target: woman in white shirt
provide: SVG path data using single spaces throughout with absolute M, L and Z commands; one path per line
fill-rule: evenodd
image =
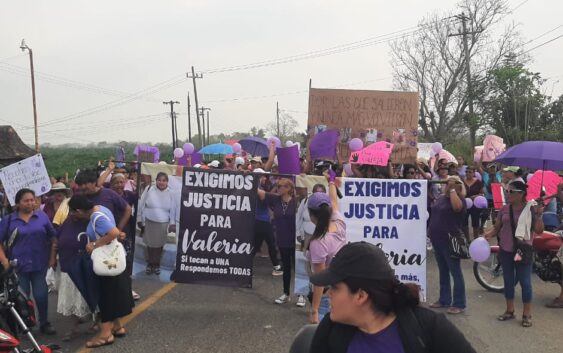
M 168 175 L 160 171 L 157 176 L 155 185 L 149 185 L 143 193 L 138 206 L 140 218 L 139 225 L 143 232 L 143 239 L 147 249 L 147 262 L 146 275 L 155 274 L 160 275 L 160 264 L 163 248 L 166 242 L 168 231 L 174 232 L 176 227 L 175 225 L 176 213 L 175 197 L 168 186 Z

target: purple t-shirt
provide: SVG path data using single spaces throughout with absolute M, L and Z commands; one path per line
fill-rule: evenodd
M 501 228 L 499 234 L 499 243 L 502 250 L 508 252 L 513 252 L 514 250 L 513 232 L 511 224 L 510 216 L 509 205 L 505 205 L 499 210 L 496 221 L 501 223 Z M 515 226 L 517 226 L 519 218 L 521 214 L 523 209 L 513 209 Z M 529 245 L 533 245 L 531 240 L 525 242 L 529 244 Z
M 273 223 L 275 227 L 277 245 L 281 248 L 295 248 L 296 224 L 295 218 L 296 216 L 296 203 L 295 198 L 292 198 L 289 203 L 282 202 L 281 198 L 278 194 L 270 193 L 266 193 L 266 197 L 265 200 L 269 207 L 273 212 Z
M 123 214 L 128 205 L 126 201 L 119 195 L 114 191 L 110 189 L 105 188 L 101 188 L 97 193 L 90 195 L 85 195 L 94 205 L 98 205 L 103 206 L 111 211 L 114 216 L 114 218 L 118 223 L 120 219 L 118 216 L 124 215 Z
M 399 333 L 397 320 L 396 320 L 380 332 L 373 334 L 369 334 L 359 331 L 355 334 L 348 347 L 347 352 L 348 353 L 405 353 L 404 348 Z
M 78 239 L 78 234 L 85 232 L 88 223 L 84 221 L 76 221 L 71 218 L 73 217 L 67 217 L 64 223 L 57 229 L 58 247 L 59 261 L 62 272 L 68 272 L 73 265 L 75 260 L 83 249 L 84 251 L 87 241 L 87 236 L 83 235 Z
M 432 216 L 430 218 L 429 230 L 432 243 L 439 245 L 447 245 L 449 238 L 449 233 L 452 232 L 461 231 L 466 215 L 466 209 L 465 202 L 462 202 L 464 208 L 459 212 L 455 212 L 452 207 L 450 198 L 441 195 L 434 203 L 431 209 Z
M 32 272 L 45 270 L 48 266 L 51 244 L 51 240 L 56 234 L 55 230 L 48 217 L 42 210 L 36 210 L 27 223 L 19 217 L 17 211 L 3 218 L 0 224 L 0 243 L 9 239 L 16 228 L 18 233 L 13 247 L 11 251 L 10 260 L 17 259 L 18 263 L 17 268 L 19 272 Z
M 328 266 L 335 255 L 346 243 L 346 225 L 340 212 L 333 212 L 331 220 L 334 221 L 337 228 L 335 232 L 327 232 L 322 238 L 313 240 L 310 242 L 309 249 L 307 256 L 312 264 L 316 264 L 323 263 Z

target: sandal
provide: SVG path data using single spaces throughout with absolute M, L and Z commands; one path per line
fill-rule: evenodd
M 511 312 L 507 311 L 506 312 L 502 314 L 497 317 L 497 320 L 502 321 L 507 321 L 515 318 L 514 311 Z
M 114 339 L 113 335 L 109 335 L 111 336 L 105 338 L 97 337 L 96 338 L 92 340 L 87 342 L 86 345 L 87 348 L 96 348 L 104 346 L 113 344 L 114 343 Z
M 160 267 L 156 267 L 153 269 L 154 273 L 154 274 L 159 275 L 160 275 L 161 271 L 160 272 Z
M 463 313 L 465 310 L 463 308 L 453 307 L 449 307 L 447 311 L 448 314 L 455 315 Z
M 522 326 L 526 328 L 527 328 L 532 326 L 532 320 L 531 322 L 532 316 L 530 315 L 523 315 L 522 318 Z
M 552 301 L 546 304 L 545 306 L 549 308 L 563 308 L 563 300 L 558 298 L 556 298 Z
M 439 302 L 436 302 L 431 304 L 428 306 L 431 308 L 437 309 L 438 308 L 443 308 L 446 306 L 444 305 Z
M 113 337 L 114 336 L 118 338 L 121 338 L 126 336 L 127 332 L 126 333 L 125 327 L 121 326 L 123 327 L 121 327 L 117 329 L 112 330 Z
M 146 275 L 150 275 L 154 273 L 154 269 L 152 265 L 147 265 L 146 270 Z

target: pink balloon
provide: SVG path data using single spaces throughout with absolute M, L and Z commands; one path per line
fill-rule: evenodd
M 469 209 L 473 207 L 473 200 L 470 198 L 466 198 L 465 200 L 466 204 L 466 208 Z
M 363 147 L 363 142 L 361 139 L 357 138 L 354 138 L 349 141 L 349 147 L 352 152 L 355 152 L 361 150 Z
M 350 163 L 347 163 L 343 165 L 343 169 L 347 177 L 353 176 L 353 173 L 352 168 Z
M 480 173 L 476 171 L 475 174 L 475 178 L 480 181 L 482 181 L 482 177 Z
M 239 143 L 235 143 L 231 146 L 233 150 L 233 153 L 237 153 L 237 154 L 241 152 L 242 148 L 242 147 Z
M 486 198 L 483 196 L 477 196 L 473 201 L 473 203 L 476 208 L 483 209 L 488 207 L 488 203 Z
M 190 155 L 194 152 L 195 148 L 193 144 L 191 143 L 185 143 L 183 146 L 183 150 L 185 155 Z
M 438 154 L 442 151 L 443 147 L 441 143 L 440 142 L 436 142 L 431 145 L 431 148 L 434 153 L 434 154 Z
M 174 150 L 173 154 L 176 159 L 178 159 L 182 157 L 183 157 L 184 153 L 184 150 L 183 149 L 178 147 Z
M 472 241 L 469 247 L 469 253 L 472 260 L 476 262 L 482 262 L 486 261 L 489 257 L 491 252 L 489 242 L 483 237 L 479 237 Z

